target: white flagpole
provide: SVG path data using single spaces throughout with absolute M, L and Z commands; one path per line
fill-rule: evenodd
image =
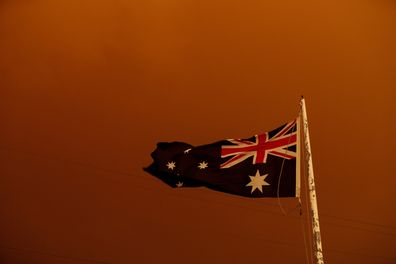
M 314 247 L 314 253 L 316 260 L 316 264 L 324 264 L 322 248 L 320 231 L 318 211 L 315 186 L 313 166 L 311 148 L 310 143 L 307 114 L 304 99 L 302 96 L 301 102 L 302 116 L 304 136 L 305 154 L 305 158 L 307 163 L 308 175 L 308 186 L 309 190 L 311 213 L 312 221 L 312 231 Z

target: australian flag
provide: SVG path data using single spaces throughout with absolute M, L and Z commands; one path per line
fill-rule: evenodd
M 255 198 L 264 197 L 299 197 L 299 191 L 299 139 L 299 118 L 268 132 L 244 139 L 233 139 L 221 140 L 208 145 L 195 146 L 182 142 L 160 142 L 152 153 L 153 163 L 145 170 L 171 186 L 180 188 L 187 187 L 204 187 L 218 191 L 236 195 Z

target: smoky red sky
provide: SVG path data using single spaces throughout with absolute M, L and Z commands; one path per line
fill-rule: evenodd
M 395 120 L 396 51 L 396 2 L 388 0 L 303 1 L 194 1 L 168 0 L 126 1 L 4 0 L 0 4 L 0 262 L 5 264 L 86 263 L 311 263 L 308 215 L 304 192 L 302 213 L 300 217 L 296 199 L 282 199 L 281 204 L 289 214 L 283 215 L 276 199 L 250 199 L 217 192 L 205 188 L 173 189 L 141 170 L 151 162 L 150 154 L 158 141 L 184 141 L 196 146 L 227 138 L 246 137 L 272 129 L 298 116 L 300 95 L 306 98 L 309 121 L 325 263 L 395 264 L 396 217 Z

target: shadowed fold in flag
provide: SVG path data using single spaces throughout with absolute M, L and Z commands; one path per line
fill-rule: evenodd
M 297 119 L 268 132 L 243 139 L 229 139 L 195 147 L 183 142 L 160 142 L 152 153 L 153 163 L 145 170 L 172 187 L 206 187 L 214 190 L 236 195 L 255 198 L 264 197 L 299 197 L 299 159 L 300 155 L 299 126 L 299 117 Z

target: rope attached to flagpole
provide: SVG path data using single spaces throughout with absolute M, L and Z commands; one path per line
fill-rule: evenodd
M 283 159 L 282 162 L 280 171 L 278 179 L 277 190 L 277 199 L 278 205 L 283 215 L 289 215 L 287 214 L 291 212 L 286 212 L 283 207 L 280 200 L 280 184 L 283 171 L 285 159 Z M 296 123 L 293 128 L 291 134 L 292 134 L 296 131 L 297 127 L 298 124 Z M 288 148 L 285 148 L 285 150 L 284 154 L 287 155 L 288 151 Z M 289 136 L 288 145 L 290 145 L 291 139 Z M 297 205 L 295 209 L 294 207 L 291 211 L 293 211 L 299 206 Z M 296 160 L 296 162 L 300 162 L 298 161 Z M 298 131 L 297 132 L 298 134 Z M 298 142 L 297 143 L 298 145 Z

